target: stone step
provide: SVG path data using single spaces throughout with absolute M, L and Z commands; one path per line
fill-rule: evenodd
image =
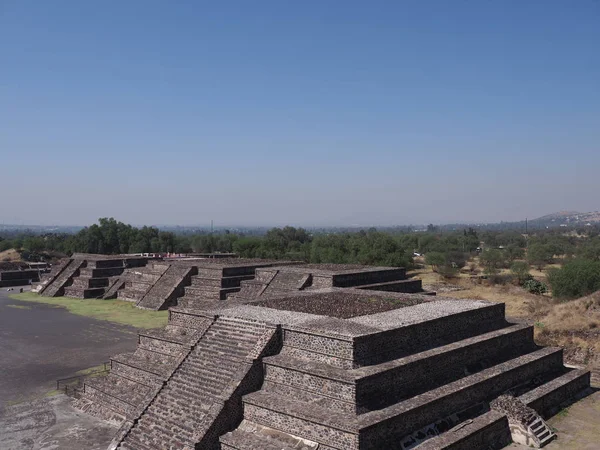
M 254 321 L 234 317 L 220 316 L 217 323 L 219 327 L 228 327 L 234 329 L 242 329 L 251 331 L 253 330 L 257 332 L 267 327 L 266 322 Z
M 286 433 L 320 443 L 322 445 L 346 449 L 358 449 L 358 427 L 355 415 L 334 411 L 311 404 L 301 402 L 291 397 L 282 397 L 262 390 L 243 396 L 244 412 L 244 419 L 264 426 L 276 428 Z
M 98 298 L 102 297 L 105 291 L 105 288 L 82 288 L 73 286 L 69 286 L 64 288 L 64 295 L 69 297 L 85 299 L 89 299 Z
M 132 419 L 136 416 L 137 409 L 137 405 L 128 402 L 111 394 L 95 388 L 95 387 L 90 384 L 86 384 L 82 394 L 83 398 L 90 400 L 97 404 L 99 404 L 106 408 L 124 416 L 127 418 Z
M 198 287 L 186 286 L 184 298 L 187 297 L 192 299 L 213 300 L 226 300 L 227 296 L 236 292 L 239 292 L 240 288 L 238 287 L 223 288 L 215 287 Z
M 139 405 L 146 395 L 148 395 L 153 389 L 150 387 L 119 376 L 111 372 L 108 376 L 91 378 L 86 379 L 84 383 L 85 388 L 91 387 L 99 391 L 117 398 L 131 405 Z
M 84 276 L 92 278 L 102 278 L 106 277 L 119 276 L 124 272 L 124 268 L 120 267 L 116 268 L 97 268 L 88 267 L 80 269 L 80 276 Z
M 262 337 L 267 330 L 266 328 L 253 330 L 236 329 L 232 328 L 219 326 L 215 324 L 206 332 L 204 338 L 215 341 L 233 344 L 237 346 L 249 346 Z
M 238 346 L 251 346 L 266 332 L 266 328 L 261 330 L 238 330 L 226 327 L 216 326 L 216 324 L 205 333 L 204 339 L 209 339 L 213 341 L 227 343 Z
M 220 290 L 223 289 L 219 286 L 200 286 L 202 287 L 194 286 L 187 286 L 184 288 L 185 294 L 184 296 L 193 297 L 211 297 L 220 295 Z
M 290 397 L 307 404 L 313 404 L 322 408 L 345 414 L 353 415 L 357 413 L 357 407 L 355 401 L 347 401 L 334 397 L 335 393 L 330 391 L 321 393 L 297 387 L 293 387 L 288 384 L 277 383 L 269 380 L 264 380 L 262 385 L 261 392 L 268 392 L 283 398 Z
M 227 384 L 231 378 L 231 374 L 228 376 L 224 375 L 218 376 L 208 371 L 202 372 L 188 365 L 180 368 L 174 376 L 174 381 L 187 385 L 188 387 L 196 385 L 199 378 L 203 382 L 195 389 L 214 395 L 218 395 Z
M 211 336 L 207 336 L 199 342 L 197 347 L 199 350 L 217 353 L 243 358 L 245 358 L 253 347 L 252 343 L 241 341 L 234 341 L 215 338 Z
M 175 378 L 172 382 L 167 385 L 164 390 L 164 394 L 171 396 L 174 402 L 181 405 L 183 407 L 191 406 L 200 410 L 208 410 L 220 392 L 216 394 L 209 389 L 207 390 L 203 389 L 202 383 L 197 382 L 192 385 L 180 378 Z M 194 392 L 194 398 L 190 400 L 190 392 Z
M 242 275 L 238 276 L 222 277 L 215 278 L 211 278 L 199 276 L 193 276 L 191 283 L 192 287 L 200 287 L 207 286 L 223 288 L 235 287 L 239 287 L 241 282 L 246 280 L 250 280 L 255 277 L 252 275 Z
M 518 397 L 524 404 L 538 412 L 542 417 L 546 418 L 558 412 L 563 405 L 578 397 L 579 394 L 590 388 L 590 372 L 583 369 L 575 369 L 563 374 Z
M 135 381 L 148 386 L 154 386 L 163 382 L 167 377 L 163 374 L 157 374 L 150 372 L 143 368 L 130 365 L 129 358 L 125 357 L 123 359 L 124 363 L 119 361 L 116 356 L 111 359 L 111 373 L 113 373 L 130 380 Z
M 562 350 L 557 348 L 543 348 L 533 352 L 494 366 L 414 397 L 386 408 L 360 415 L 358 421 L 361 430 L 365 430 L 366 437 L 379 435 L 385 427 L 387 437 L 385 442 L 380 443 L 387 446 L 392 442 L 458 411 L 462 411 L 478 403 L 487 402 L 535 378 L 550 372 L 555 372 L 562 368 Z
M 418 293 L 422 291 L 422 282 L 419 278 L 414 280 L 400 280 L 356 286 L 357 289 L 363 289 L 381 291 L 391 292 L 412 293 Z
M 150 423 L 141 421 L 131 430 L 130 434 L 126 437 L 125 444 L 137 450 L 137 445 L 141 445 L 151 449 L 181 449 L 185 446 L 191 444 L 191 438 L 186 439 L 189 435 L 181 427 L 174 423 L 168 422 L 163 418 L 162 420 L 155 420 Z
M 208 357 L 222 361 L 229 364 L 239 362 L 247 358 L 249 351 L 237 350 L 223 349 L 217 346 L 204 346 L 199 349 L 202 353 Z
M 203 315 L 196 314 L 192 311 L 179 307 L 171 307 L 169 310 L 169 320 L 168 324 L 170 325 L 199 330 L 205 330 L 214 322 L 214 317 L 207 317 Z
M 357 448 L 358 432 L 364 433 L 366 442 L 383 433 L 389 437 L 390 442 L 379 442 L 385 447 L 392 442 L 405 436 L 456 411 L 460 411 L 489 398 L 493 398 L 517 385 L 548 371 L 555 370 L 562 366 L 562 350 L 554 348 L 545 348 L 497 365 L 378 411 L 374 411 L 357 416 L 339 413 L 289 397 L 285 398 L 262 391 L 252 393 L 243 397 L 245 418 L 259 424 L 269 426 L 273 423 L 289 424 L 280 429 L 285 432 L 313 440 L 322 444 L 339 448 L 341 442 L 348 449 Z
M 173 357 L 177 357 L 189 351 L 192 345 L 183 345 L 179 343 L 167 341 L 146 336 L 140 334 L 138 347 L 147 350 Z
M 119 291 L 117 295 L 119 299 L 122 299 L 128 301 L 139 301 L 146 294 L 147 290 L 133 289 L 129 287 L 125 286 L 126 287 Z
M 283 354 L 265 358 L 265 380 L 282 383 L 319 394 L 324 393 L 340 400 L 353 403 L 362 411 L 381 408 L 447 383 L 475 372 L 531 351 L 535 348 L 533 337 L 533 328 L 527 325 L 514 325 L 509 327 L 452 343 L 447 345 L 381 364 L 350 370 L 338 369 L 328 365 L 299 359 Z M 427 377 L 423 379 L 422 373 L 428 373 Z
M 168 324 L 165 328 L 156 330 L 142 330 L 138 332 L 139 336 L 146 336 L 146 337 L 160 340 L 177 343 L 183 346 L 189 346 L 194 344 L 197 340 L 199 336 L 199 331 L 193 328 L 182 327 L 180 326 Z
M 156 378 L 164 380 L 170 372 L 172 366 L 165 364 L 157 364 L 153 361 L 140 357 L 133 353 L 119 354 L 111 358 L 111 364 L 114 362 L 128 366 L 134 369 L 151 374 Z
M 426 440 L 412 448 L 415 450 L 448 450 L 502 448 L 511 444 L 512 440 L 507 418 L 504 414 L 496 411 L 489 411 L 465 423 L 462 423 L 451 429 L 439 435 Z
M 221 446 L 223 449 L 244 450 L 255 450 L 259 449 L 266 450 L 292 450 L 299 447 L 288 447 L 280 441 L 263 435 L 258 433 L 252 433 L 239 430 L 235 430 L 220 437 Z
M 108 287 L 109 283 L 109 278 L 93 278 L 82 276 L 74 277 L 72 286 L 86 289 L 91 288 L 96 288 L 100 287 L 103 288 Z

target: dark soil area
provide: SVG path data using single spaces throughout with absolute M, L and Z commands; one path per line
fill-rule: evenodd
M 7 297 L 11 293 L 2 288 L 0 298 L 0 418 L 5 406 L 41 395 L 55 388 L 56 379 L 73 376 L 77 371 L 95 366 L 109 360 L 111 355 L 135 350 L 137 342 L 137 330 L 131 327 L 71 314 L 67 309 L 45 304 L 15 300 Z
M 396 294 L 388 296 L 384 295 L 361 294 L 342 292 L 333 292 L 308 295 L 302 295 L 267 299 L 253 304 L 253 305 L 277 309 L 321 315 L 344 319 L 383 312 L 422 303 L 423 299 L 407 296 L 400 297 Z

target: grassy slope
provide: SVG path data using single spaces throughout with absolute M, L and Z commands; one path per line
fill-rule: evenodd
M 139 309 L 133 303 L 116 300 L 86 299 L 79 299 L 64 297 L 44 297 L 34 293 L 28 292 L 9 296 L 17 300 L 34 302 L 54 305 L 67 308 L 71 313 L 98 319 L 131 326 L 138 328 L 147 329 L 164 327 L 167 323 L 168 319 L 168 311 L 154 311 Z
M 431 284 L 437 288 L 441 286 L 457 287 L 462 290 L 445 293 L 440 291 L 440 295 L 457 298 L 478 299 L 505 303 L 507 316 L 517 318 L 530 320 L 535 326 L 536 342 L 542 345 L 564 346 L 569 360 L 579 364 L 588 364 L 592 366 L 600 363 L 600 292 L 584 298 L 563 303 L 558 303 L 548 294 L 543 296 L 530 294 L 520 287 L 511 285 L 495 285 L 477 284 L 470 280 L 468 275 L 461 274 L 459 278 L 447 281 L 428 267 L 410 273 L 416 277 L 422 279 L 424 284 Z M 545 281 L 545 272 L 540 272 L 541 276 L 536 272 L 536 277 Z

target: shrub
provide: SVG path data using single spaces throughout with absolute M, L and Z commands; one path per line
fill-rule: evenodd
M 529 292 L 533 294 L 539 295 L 543 294 L 547 292 L 547 288 L 546 284 L 537 280 L 533 279 L 528 279 L 523 282 L 522 287 Z
M 512 263 L 510 268 L 511 272 L 516 276 L 520 285 L 521 285 L 528 280 L 532 278 L 529 272 L 529 263 L 522 261 L 516 261 Z
M 446 258 L 444 254 L 440 252 L 430 252 L 425 255 L 425 260 L 426 264 L 431 265 L 433 270 L 437 271 L 438 268 L 446 263 Z
M 542 270 L 545 265 L 552 262 L 553 258 L 553 249 L 551 245 L 536 243 L 532 243 L 528 249 L 527 254 L 527 258 L 530 264 L 536 266 L 538 270 Z
M 588 295 L 600 289 L 600 262 L 583 259 L 576 259 L 566 263 L 561 269 L 551 269 L 548 274 L 548 281 L 552 289 L 553 296 L 560 299 L 573 299 Z
M 452 265 L 443 265 L 437 267 L 437 272 L 445 278 L 452 278 L 456 277 L 459 271 L 459 268 L 451 266 Z
M 505 264 L 505 260 L 501 251 L 496 249 L 490 249 L 483 252 L 480 257 L 480 261 L 484 268 L 484 273 L 488 275 L 494 275 L 498 273 L 500 268 Z

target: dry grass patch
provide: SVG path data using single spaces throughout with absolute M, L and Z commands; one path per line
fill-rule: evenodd
M 464 299 L 475 299 L 493 301 L 491 302 L 505 303 L 506 307 L 506 315 L 518 318 L 532 318 L 532 303 L 544 302 L 549 304 L 550 298 L 530 294 L 521 288 L 510 284 L 489 286 L 481 284 L 474 284 L 472 280 L 460 280 L 458 284 L 465 289 L 449 294 L 453 297 Z
M 0 262 L 4 261 L 8 262 L 8 261 L 12 262 L 21 261 L 21 256 L 17 250 L 13 249 L 9 249 L 4 251 L 0 252 Z

